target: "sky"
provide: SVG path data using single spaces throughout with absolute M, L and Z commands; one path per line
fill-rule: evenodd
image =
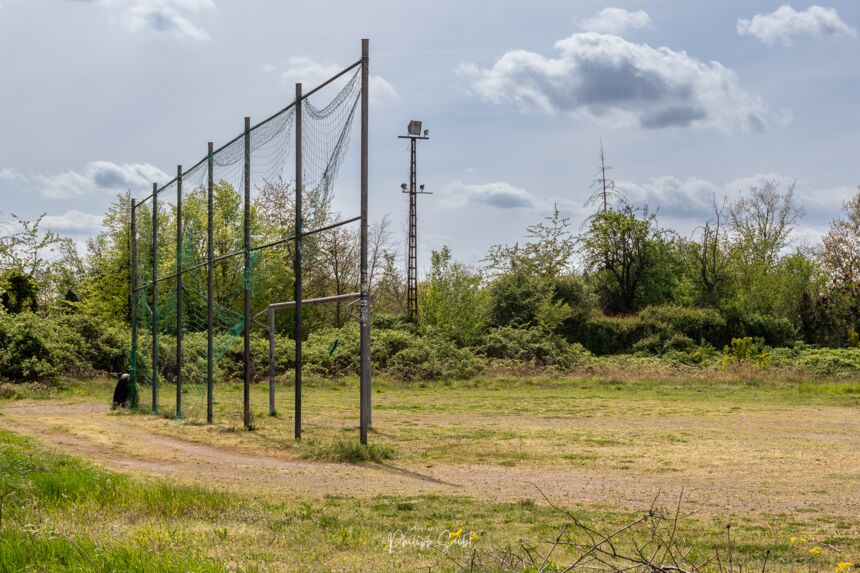
M 260 120 L 291 102 L 296 80 L 310 86 L 360 58 L 360 38 L 369 38 L 372 81 L 370 116 L 370 215 L 374 221 L 388 215 L 394 240 L 405 243 L 408 202 L 399 185 L 408 180 L 409 146 L 399 138 L 410 119 L 422 120 L 431 137 L 418 145 L 418 181 L 433 193 L 419 197 L 419 267 L 426 273 L 430 251 L 448 245 L 457 259 L 477 265 L 491 245 L 521 241 L 526 227 L 549 215 L 556 205 L 578 231 L 590 209 L 584 206 L 597 170 L 601 141 L 617 187 L 631 203 L 657 212 L 660 224 L 690 237 L 709 216 L 712 206 L 770 178 L 794 190 L 806 213 L 797 228 L 797 243 L 815 243 L 860 183 L 860 36 L 860 2 L 845 0 L 816 4 L 745 0 L 626 1 L 390 0 L 345 1 L 179 0 L 0 0 L 0 221 L 46 213 L 45 225 L 82 243 L 100 229 L 101 217 L 116 194 L 128 189 L 141 198 L 180 164 L 191 165 L 203 156 L 207 140 L 222 144 L 240 132 L 245 114 Z M 346 211 L 359 181 L 345 168 L 334 191 Z M 349 148 L 353 163 L 359 146 Z

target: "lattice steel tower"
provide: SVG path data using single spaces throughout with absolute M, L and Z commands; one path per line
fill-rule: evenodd
M 401 192 L 409 194 L 409 220 L 407 270 L 407 313 L 410 320 L 417 321 L 418 317 L 418 287 L 417 264 L 417 194 L 433 194 L 424 191 L 424 185 L 417 186 L 417 160 L 416 156 L 417 140 L 429 140 L 429 130 L 424 130 L 422 136 L 422 121 L 409 121 L 408 130 L 408 135 L 397 137 L 410 140 L 410 178 L 408 186 L 404 182 L 401 186 Z

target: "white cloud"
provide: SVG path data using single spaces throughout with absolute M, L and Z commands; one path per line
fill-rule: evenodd
M 165 182 L 171 178 L 158 168 L 149 164 L 118 164 L 108 161 L 96 161 L 88 164 L 82 173 L 74 171 L 68 171 L 60 174 L 47 176 L 40 176 L 36 178 L 41 187 L 42 196 L 48 198 L 71 198 L 96 193 L 114 193 L 129 190 L 136 192 L 149 190 L 153 182 Z
M 48 215 L 43 218 L 42 223 L 43 227 L 56 232 L 70 232 L 74 234 L 95 234 L 102 228 L 103 216 L 95 214 L 82 212 L 78 210 L 72 209 L 61 215 Z
M 783 5 L 773 12 L 768 14 L 756 14 L 751 20 L 739 19 L 737 25 L 737 34 L 753 36 L 765 43 L 772 45 L 779 42 L 786 46 L 791 45 L 795 37 L 804 36 L 810 36 L 820 39 L 835 39 L 847 36 L 856 36 L 856 30 L 848 25 L 839 15 L 835 8 L 826 8 L 815 4 L 805 10 L 799 11 L 788 5 Z
M 826 231 L 832 219 L 839 214 L 843 202 L 855 194 L 857 190 L 847 186 L 828 188 L 821 188 L 778 173 L 762 173 L 736 178 L 723 183 L 716 183 L 693 177 L 685 179 L 669 176 L 655 177 L 644 183 L 617 181 L 617 188 L 622 191 L 631 204 L 638 207 L 647 205 L 652 212 L 657 212 L 661 226 L 671 228 L 686 236 L 691 235 L 706 221 L 713 217 L 713 200 L 720 206 L 726 199 L 729 203 L 753 187 L 761 187 L 767 180 L 776 182 L 780 191 L 785 191 L 794 184 L 795 201 L 804 209 L 804 215 L 798 223 L 795 233 L 798 239 L 814 242 Z
M 489 102 L 513 101 L 525 110 L 568 114 L 597 121 L 610 126 L 636 125 L 647 128 L 684 127 L 714 128 L 726 131 L 763 129 L 770 117 L 762 101 L 741 89 L 736 73 L 718 62 L 703 63 L 685 53 L 626 41 L 619 37 L 588 32 L 574 35 L 556 42 L 557 59 L 524 50 L 507 51 L 490 69 L 480 69 L 474 64 L 462 64 L 457 72 L 472 78 L 474 91 Z
M 327 80 L 341 71 L 344 67 L 331 63 L 322 63 L 307 57 L 292 57 L 288 62 L 287 69 L 281 73 L 281 78 L 284 83 L 290 85 L 301 82 L 305 90 L 309 90 Z M 369 103 L 378 104 L 399 99 L 399 95 L 393 85 L 383 77 L 371 74 L 369 84 Z M 340 85 L 347 80 L 342 79 Z
M 658 210 L 662 214 L 681 217 L 692 216 L 697 217 L 711 210 L 713 197 L 722 195 L 719 187 L 707 181 L 693 177 L 685 179 L 669 176 L 654 177 L 647 183 L 640 184 L 624 181 L 617 182 L 616 187 L 621 192 L 628 202 L 635 206 L 648 205 L 651 210 Z
M 466 184 L 460 181 L 455 181 L 446 185 L 442 191 L 443 197 L 439 203 L 444 207 L 462 207 L 474 204 L 484 204 L 504 209 L 523 208 L 531 208 L 535 206 L 537 201 L 536 197 L 526 189 L 515 187 L 505 182 L 501 181 L 479 184 Z
M 602 10 L 596 15 L 579 22 L 579 26 L 584 30 L 591 32 L 619 35 L 630 29 L 639 29 L 647 27 L 651 25 L 652 21 L 648 13 L 643 10 L 632 12 L 620 8 L 608 7 Z
M 215 6 L 213 0 L 132 0 L 123 3 L 125 7 L 122 17 L 122 21 L 130 31 L 135 32 L 146 30 L 151 30 L 167 34 L 180 40 L 187 40 L 200 42 L 209 40 L 210 36 L 204 29 L 192 21 L 192 17 L 214 10 Z M 111 0 L 102 0 L 101 4 L 110 5 L 117 3 Z
M 5 167 L 7 168 L 0 168 L 0 181 L 4 180 L 9 181 L 9 180 L 22 179 L 23 175 L 15 170 L 11 168 Z

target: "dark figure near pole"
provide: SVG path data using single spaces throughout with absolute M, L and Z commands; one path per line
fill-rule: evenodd
M 120 377 L 115 388 L 113 396 L 112 405 L 114 409 L 119 407 L 128 408 L 130 399 L 130 379 L 129 374 L 125 373 L 120 376 Z

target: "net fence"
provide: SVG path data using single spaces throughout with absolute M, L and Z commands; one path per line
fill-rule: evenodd
M 137 258 L 132 272 L 136 286 L 136 323 L 129 369 L 140 389 L 140 403 L 158 410 L 161 392 L 178 390 L 175 411 L 165 413 L 199 420 L 207 417 L 206 389 L 209 381 L 241 380 L 242 372 L 237 370 L 243 351 L 245 288 L 249 289 L 252 317 L 274 302 L 292 300 L 295 277 L 293 269 L 297 235 L 325 227 L 332 219 L 331 203 L 338 174 L 344 162 L 361 93 L 361 66 L 328 91 L 339 90 L 320 108 L 308 98 L 301 102 L 303 228 L 296 228 L 296 140 L 297 106 L 292 106 L 243 133 L 135 205 L 134 223 Z M 264 374 L 268 348 L 252 344 L 252 377 Z M 316 260 L 322 233 L 302 239 L 302 254 L 306 262 Z M 292 334 L 288 315 L 278 316 L 277 331 Z M 255 321 L 251 326 L 263 332 L 266 325 Z M 245 233 L 245 217 L 249 217 L 248 238 Z M 147 384 L 151 395 L 144 395 Z

